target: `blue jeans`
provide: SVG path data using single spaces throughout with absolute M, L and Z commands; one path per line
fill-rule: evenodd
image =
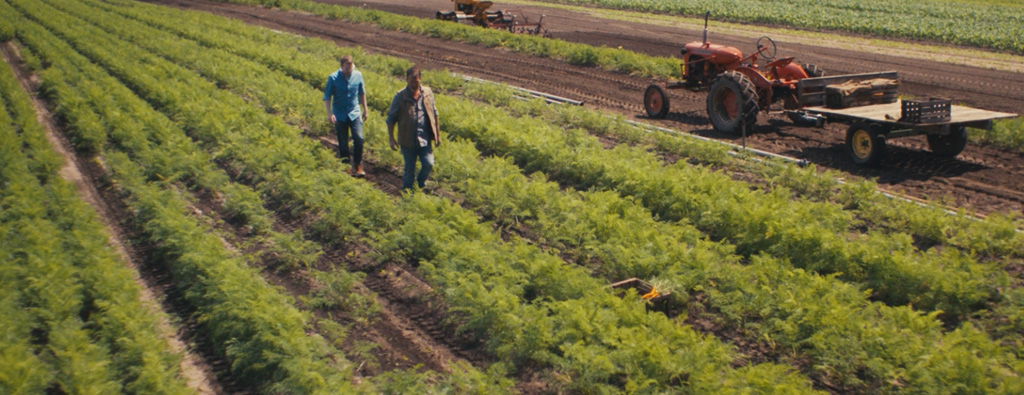
M 424 147 L 409 148 L 403 147 L 400 149 L 404 159 L 403 189 L 412 189 L 416 165 L 416 160 L 419 159 L 421 163 L 421 169 L 416 179 L 418 186 L 422 189 L 434 166 L 435 162 L 431 143 Z
M 353 167 L 357 166 L 361 163 L 364 143 L 365 139 L 363 129 L 364 124 L 361 117 L 354 120 L 349 119 L 347 115 L 342 119 L 339 118 L 335 124 L 335 129 L 338 141 L 338 156 L 343 159 L 351 157 Z M 348 144 L 350 130 L 352 137 L 352 153 L 350 156 Z

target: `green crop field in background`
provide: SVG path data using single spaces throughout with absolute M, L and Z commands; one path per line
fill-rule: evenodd
M 893 0 L 659 0 L 540 0 L 545 2 L 580 5 L 588 5 L 618 9 L 684 15 L 700 15 L 709 10 L 717 20 L 790 26 L 810 30 L 830 30 L 916 40 L 924 40 L 986 48 L 1020 54 L 1024 52 L 1024 3 L 1013 0 L 922 0 L 913 2 Z

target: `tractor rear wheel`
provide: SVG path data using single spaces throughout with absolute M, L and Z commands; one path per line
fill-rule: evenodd
M 669 97 L 666 90 L 661 85 L 653 84 L 647 87 L 644 94 L 644 107 L 648 116 L 651 118 L 657 119 L 664 118 L 669 111 L 670 105 Z
M 886 141 L 884 129 L 880 126 L 863 122 L 859 122 L 850 126 L 847 132 L 846 141 L 846 145 L 847 151 L 854 162 L 859 165 L 872 166 L 877 166 L 886 155 Z
M 947 158 L 954 158 L 962 152 L 966 145 L 968 139 L 966 127 L 959 125 L 951 127 L 950 134 L 946 135 L 935 135 L 931 134 L 927 135 L 927 139 L 930 150 L 936 155 Z
M 755 124 L 759 109 L 757 92 L 754 85 L 747 76 L 739 72 L 733 71 L 726 71 L 720 75 L 711 83 L 707 98 L 707 110 L 709 118 L 716 130 L 728 133 L 739 134 L 744 127 L 750 128 Z

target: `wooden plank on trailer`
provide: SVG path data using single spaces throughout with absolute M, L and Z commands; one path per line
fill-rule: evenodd
M 817 114 L 839 116 L 884 123 L 896 123 L 913 126 L 913 124 L 898 121 L 901 116 L 901 100 L 893 103 L 871 105 L 836 109 L 820 106 L 803 108 L 806 112 Z M 1017 114 L 998 112 L 964 106 L 953 105 L 951 109 L 951 120 L 947 122 L 933 123 L 925 125 L 933 125 L 956 124 L 1016 117 Z
M 821 77 L 807 78 L 800 80 L 797 84 L 797 95 L 802 106 L 817 106 L 824 105 L 825 101 L 825 95 L 824 90 L 826 85 L 837 83 L 877 78 L 885 78 L 899 80 L 898 72 L 894 71 L 854 74 Z
M 950 123 L 962 123 L 998 119 L 1013 118 L 1017 116 L 1017 114 L 999 112 L 973 108 L 965 106 L 953 105 L 951 109 L 951 119 Z
M 834 109 L 822 106 L 805 108 L 806 111 L 830 115 L 836 115 L 860 118 L 867 120 L 871 120 L 887 122 L 892 122 L 899 118 L 901 111 L 900 104 L 898 100 L 896 103 L 890 103 Z M 892 118 L 885 118 L 887 114 Z
M 806 78 L 799 81 L 798 84 L 806 89 L 810 88 L 821 87 L 838 82 L 844 82 L 854 80 L 860 80 L 878 78 L 898 79 L 898 72 L 894 71 L 887 71 L 885 72 L 851 74 L 832 76 Z

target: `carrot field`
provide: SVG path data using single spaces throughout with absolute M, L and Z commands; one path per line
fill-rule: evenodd
M 881 196 L 871 181 L 838 182 L 834 174 L 731 155 L 719 145 L 678 135 L 653 133 L 590 108 L 552 105 L 522 98 L 507 86 L 464 79 L 446 70 L 426 70 L 423 79 L 436 92 L 444 136 L 430 193 L 400 193 L 395 187 L 403 157 L 388 148 L 384 116 L 412 61 L 260 27 L 214 15 L 124 0 L 0 0 L 0 35 L 10 59 L 0 71 L 0 266 L 0 393 L 196 393 L 179 367 L 184 351 L 171 349 L 159 327 L 160 309 L 143 306 L 131 268 L 110 246 L 101 216 L 61 176 L 62 157 L 53 150 L 36 115 L 50 115 L 112 207 L 147 272 L 166 285 L 168 311 L 223 392 L 334 393 L 1023 393 L 1024 296 L 1019 270 L 1024 254 L 1021 219 L 1008 214 L 981 219 Z M 368 84 L 367 160 L 373 169 L 367 179 L 353 178 L 334 156 L 332 133 L 321 102 L 323 82 L 342 55 L 353 55 Z M 401 303 L 425 309 L 411 321 L 429 326 L 438 349 L 453 355 L 441 364 L 387 362 L 404 354 L 366 334 L 390 315 L 406 314 Z M 572 62 L 577 50 L 596 56 L 588 65 L 621 62 L 639 73 L 658 74 L 660 60 L 537 40 L 536 45 Z M 922 25 L 922 34 L 1018 52 L 1021 46 L 993 33 L 961 37 Z M 623 291 L 607 285 L 636 276 L 672 298 L 664 305 L 652 305 L 633 290 Z M 395 281 L 402 272 L 406 287 L 382 288 L 374 282 Z M 13 70 L 26 72 L 27 92 Z M 1015 18 L 996 12 L 996 22 Z

